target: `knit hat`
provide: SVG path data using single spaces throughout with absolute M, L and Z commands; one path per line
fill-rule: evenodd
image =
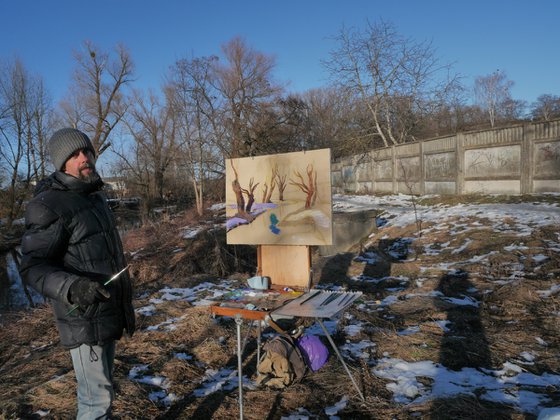
M 48 143 L 48 148 L 51 161 L 57 170 L 61 170 L 68 159 L 75 151 L 86 148 L 91 150 L 94 155 L 96 151 L 87 135 L 79 130 L 72 128 L 64 128 L 55 132 L 50 139 Z

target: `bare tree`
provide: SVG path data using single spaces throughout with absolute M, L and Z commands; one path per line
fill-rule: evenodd
M 285 98 L 279 96 L 269 103 L 261 104 L 254 116 L 249 133 L 252 139 L 257 141 L 251 141 L 251 154 L 266 154 L 283 153 L 292 151 L 310 149 L 309 139 L 307 135 L 307 112 L 305 103 L 301 98 L 291 95 Z
M 501 114 L 505 122 L 512 122 L 519 121 L 524 119 L 526 115 L 527 101 L 523 100 L 510 99 L 505 101 L 502 105 L 502 110 Z
M 398 159 L 398 177 L 404 184 L 407 189 L 413 209 L 414 213 L 416 228 L 417 229 L 416 234 L 418 236 L 422 236 L 422 220 L 419 216 L 418 205 L 416 195 L 419 182 L 419 174 L 415 173 L 415 167 L 406 166 L 403 159 Z
M 117 45 L 113 56 L 97 47 L 90 42 L 84 42 L 82 50 L 74 52 L 77 66 L 74 75 L 74 82 L 67 97 L 61 104 L 64 114 L 65 123 L 89 133 L 97 155 L 101 155 L 110 145 L 109 137 L 112 131 L 122 119 L 127 109 L 127 105 L 123 91 L 132 81 L 134 66 L 128 50 L 123 45 Z
M 46 146 L 47 142 L 47 136 L 52 127 L 54 116 L 51 99 L 43 84 L 39 78 L 34 90 L 35 92 L 33 103 L 31 116 L 32 124 L 31 136 L 28 136 L 28 145 L 30 152 L 30 163 L 31 171 L 30 175 L 38 180 L 44 178 L 47 174 L 46 168 L 47 156 Z
M 352 117 L 352 105 L 348 100 L 348 96 L 342 91 L 332 87 L 328 88 L 313 89 L 303 93 L 301 97 L 306 106 L 305 133 L 308 149 L 327 148 L 331 148 L 333 157 L 337 157 L 362 152 L 352 147 L 358 142 L 344 141 L 353 137 L 353 131 L 349 127 L 353 124 L 349 121 L 356 121 Z
M 129 194 L 138 195 L 145 199 L 142 201 L 144 213 L 140 216 L 144 217 L 148 214 L 151 204 L 151 199 L 154 195 L 153 190 L 153 172 L 151 162 L 147 159 L 145 149 L 139 144 L 133 140 L 131 144 L 120 143 L 118 147 L 113 146 L 113 151 L 120 158 L 114 164 L 114 171 L 124 177 L 127 190 Z
M 138 175 L 146 175 L 140 181 L 147 186 L 147 200 L 157 199 L 162 200 L 164 196 L 164 185 L 166 173 L 176 156 L 177 148 L 177 141 L 176 124 L 172 110 L 167 104 L 162 105 L 158 97 L 151 93 L 146 96 L 136 91 L 134 99 L 134 106 L 130 108 L 126 124 L 135 142 L 133 158 L 129 159 L 130 153 L 117 152 L 123 161 L 128 163 L 127 167 Z
M 272 71 L 275 65 L 275 59 L 251 48 L 238 36 L 223 45 L 222 49 L 225 59 L 225 64 L 216 64 L 217 87 L 224 99 L 224 125 L 227 129 L 228 146 L 223 149 L 228 156 L 235 157 L 253 155 L 259 139 L 254 135 L 256 121 L 263 109 L 271 104 L 274 98 L 281 93 L 281 87 L 274 83 L 272 79 Z
M 47 120 L 51 111 L 50 104 L 42 80 L 38 77 L 30 75 L 20 60 L 16 60 L 3 67 L 0 77 L 0 165 L 9 178 L 9 183 L 3 204 L 8 227 L 10 227 L 13 221 L 21 212 L 23 202 L 31 190 L 32 182 L 45 174 L 45 158 L 44 139 L 47 128 Z
M 174 111 L 177 125 L 178 140 L 180 147 L 179 159 L 184 163 L 194 190 L 196 208 L 199 215 L 203 215 L 203 206 L 206 180 L 212 176 L 213 172 L 219 170 L 222 159 L 218 152 L 219 141 L 223 136 L 223 127 L 220 123 L 220 98 L 213 85 L 214 79 L 213 67 L 216 57 L 209 57 L 189 60 L 185 59 L 178 60 L 171 68 L 166 92 L 168 100 Z
M 547 94 L 543 94 L 538 97 L 536 101 L 532 105 L 531 116 L 536 120 L 549 121 L 552 119 L 560 117 L 560 96 L 556 95 Z
M 508 103 L 511 99 L 511 89 L 515 82 L 508 79 L 506 73 L 500 70 L 497 70 L 491 74 L 486 76 L 480 76 L 475 79 L 474 91 L 476 100 L 480 107 L 486 111 L 488 115 L 491 127 L 495 126 L 497 120 L 500 116 L 500 111 L 504 104 Z
M 369 118 L 369 124 L 358 133 L 356 137 L 370 139 L 370 144 L 374 145 L 379 141 L 384 146 L 399 144 L 414 140 L 414 131 L 420 121 L 426 114 L 431 112 L 445 91 L 458 82 L 456 77 L 449 73 L 450 65 L 440 65 L 430 42 L 416 42 L 399 35 L 392 24 L 381 21 L 374 24 L 368 22 L 365 31 L 342 28 L 335 38 L 339 47 L 331 53 L 330 59 L 324 62 L 332 77 L 334 84 L 351 98 L 357 107 L 363 107 Z

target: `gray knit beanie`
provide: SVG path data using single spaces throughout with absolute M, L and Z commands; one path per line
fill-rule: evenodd
M 77 129 L 71 128 L 64 128 L 55 132 L 50 139 L 48 143 L 48 148 L 51 161 L 57 170 L 62 170 L 65 163 L 72 154 L 77 150 L 85 148 L 90 149 L 95 156 L 95 150 L 90 140 L 86 134 Z

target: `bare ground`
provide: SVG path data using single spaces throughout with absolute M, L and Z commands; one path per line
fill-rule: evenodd
M 523 349 L 538 354 L 537 363 L 525 365 L 524 369 L 532 374 L 560 373 L 559 294 L 544 298 L 537 292 L 548 289 L 560 279 L 560 255 L 550 244 L 558 241 L 560 227 L 556 225 L 536 229 L 530 237 L 521 238 L 512 233 L 496 232 L 481 218 L 476 229 L 461 233 L 424 226 L 421 236 L 414 225 L 403 228 L 387 228 L 348 252 L 329 257 L 313 256 L 314 284 L 337 284 L 365 292 L 361 305 L 355 305 L 347 312 L 366 326 L 351 341 L 368 339 L 375 343 L 369 360 L 374 360 L 386 353 L 409 362 L 430 360 L 456 370 L 466 367 L 499 369 L 506 361 L 516 360 Z M 206 309 L 178 299 L 160 305 L 156 316 L 138 316 L 138 332 L 131 338 L 124 339 L 118 344 L 115 371 L 117 397 L 113 407 L 116 419 L 233 419 L 239 417 L 237 390 L 219 390 L 203 398 L 192 396 L 207 369 L 237 368 L 235 324 L 227 318 L 213 319 Z M 348 405 L 337 414 L 340 418 L 395 419 L 530 419 L 535 417 L 517 412 L 510 406 L 488 402 L 471 395 L 432 400 L 416 405 L 395 403 L 386 381 L 372 374 L 370 364 L 350 359 L 348 364 L 365 397 L 363 403 L 336 357 L 331 357 L 326 366 L 285 390 L 262 388 L 244 391 L 245 419 L 278 419 L 298 412 L 304 406 L 313 418 L 327 418 L 323 408 L 336 404 L 344 394 L 351 396 Z M 202 218 L 186 212 L 168 221 L 128 232 L 123 239 L 129 253 L 136 290 L 135 307 L 145 306 L 162 287 L 192 287 L 203 282 L 221 282 L 225 277 L 240 284 L 255 271 L 256 257 L 253 247 L 226 246 L 224 229 L 211 227 L 223 220 L 210 214 Z M 61 348 L 48 305 L 27 310 L 3 313 L 0 317 L 0 418 L 15 419 L 38 418 L 38 410 L 44 410 L 45 418 L 69 419 L 75 416 L 75 381 L 69 353 Z M 155 402 L 149 397 L 158 387 L 128 379 L 131 368 L 146 364 L 150 373 L 168 378 L 171 384 L 167 391 L 179 397 L 169 405 Z M 256 342 L 250 339 L 244 356 L 244 374 L 254 378 L 256 361 Z M 469 296 L 482 302 L 479 307 L 457 306 L 431 296 L 435 290 L 450 298 Z M 194 240 L 182 238 L 179 232 L 185 226 L 202 224 L 210 227 Z M 182 317 L 172 331 L 148 330 L 148 326 L 176 317 Z M 403 238 L 415 238 L 404 259 L 395 258 L 394 251 Z M 386 297 L 397 293 L 399 301 L 383 311 L 370 310 Z M 342 330 L 349 317 L 342 317 L 334 340 L 341 346 L 347 339 Z M 373 264 L 356 261 L 354 257 L 373 252 L 382 258 Z M 547 390 L 553 407 L 560 405 L 560 391 L 558 387 Z M 434 321 L 451 320 L 452 333 L 445 333 Z M 397 332 L 413 326 L 421 327 L 415 334 L 403 335 Z M 482 263 L 469 262 L 472 256 L 489 255 Z M 442 267 L 452 261 L 457 269 L 451 273 Z M 188 360 L 178 359 L 175 355 L 182 352 L 192 355 Z M 459 255 L 452 252 L 467 241 L 468 245 Z M 523 267 L 524 276 L 511 276 L 518 267 Z M 548 346 L 541 346 L 534 338 L 539 336 Z M 523 242 L 523 247 L 503 248 Z M 535 256 L 548 256 L 544 262 Z

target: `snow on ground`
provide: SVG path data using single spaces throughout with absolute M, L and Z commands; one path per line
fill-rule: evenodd
M 11 253 L 6 253 L 6 260 L 7 276 L 10 281 L 9 298 L 8 300 L 13 307 L 24 307 L 29 305 L 29 300 L 30 298 L 34 304 L 44 303 L 44 298 L 32 288 L 28 288 L 29 297 L 25 294 L 21 277 L 19 275 L 15 261 Z
M 346 359 L 367 359 L 373 374 L 390 381 L 387 387 L 393 394 L 395 402 L 405 404 L 420 403 L 432 398 L 453 396 L 459 394 L 476 395 L 483 399 L 512 405 L 522 412 L 549 418 L 560 414 L 552 409 L 544 409 L 547 400 L 543 391 L 548 387 L 560 384 L 560 375 L 546 374 L 539 376 L 525 372 L 519 360 L 507 362 L 498 370 L 488 370 L 465 368 L 459 371 L 453 371 L 431 361 L 408 362 L 385 355 L 381 360 L 371 360 L 370 351 L 377 345 L 369 340 L 355 342 L 349 341 L 339 349 Z M 557 205 L 544 203 L 502 204 L 462 204 L 451 206 L 417 206 L 418 217 L 424 222 L 436 221 L 434 229 L 448 222 L 446 229 L 453 228 L 463 231 L 480 227 L 479 221 L 468 222 L 466 218 L 486 219 L 496 231 L 515 232 L 520 236 L 529 235 L 535 227 L 560 223 L 560 209 Z M 394 226 L 406 226 L 415 222 L 415 216 L 412 210 L 410 197 L 402 195 L 382 197 L 350 196 L 334 195 L 333 210 L 347 212 L 371 209 L 383 209 L 383 227 Z M 151 299 L 149 306 L 136 309 L 142 314 L 155 313 L 159 304 L 166 300 L 184 299 L 196 305 L 209 304 L 205 300 L 197 298 L 198 294 L 212 292 L 216 297 L 232 289 L 228 281 L 218 285 L 203 284 L 191 289 L 161 289 L 159 297 Z M 237 386 L 237 372 L 234 368 L 215 371 L 209 369 L 194 394 L 198 396 L 205 396 L 220 389 L 231 389 Z M 364 310 L 379 310 L 398 302 L 396 295 L 387 297 L 382 301 L 365 301 L 359 305 Z M 345 332 L 349 338 L 358 335 L 364 324 L 349 316 Z M 336 414 L 346 406 L 349 397 L 344 396 L 334 407 L 325 407 L 325 414 L 330 418 L 337 418 Z M 309 418 L 310 413 L 302 406 L 291 415 L 283 418 L 287 420 Z M 445 298 L 455 305 L 480 305 L 476 300 L 467 297 L 463 299 Z M 165 395 L 165 379 L 157 379 L 162 382 L 161 393 L 154 395 L 154 399 L 166 401 L 175 397 Z M 148 328 L 171 329 L 174 322 L 181 322 L 179 317 Z M 533 363 L 536 356 L 520 348 L 520 358 L 527 363 Z M 306 329 L 306 334 L 324 335 L 318 324 Z M 546 298 L 556 291 L 560 285 L 554 285 L 548 290 L 540 291 L 541 297 Z M 324 323 L 330 333 L 336 330 L 338 320 L 329 320 Z M 399 334 L 415 334 L 419 329 L 413 325 Z M 367 262 L 375 261 L 376 256 L 366 254 L 361 257 Z M 457 253 L 469 245 L 467 241 L 450 252 Z M 488 255 L 474 256 L 469 262 L 476 262 L 485 259 Z M 244 377 L 244 384 L 249 388 L 256 387 L 252 381 Z M 445 331 L 448 321 L 436 321 L 437 325 Z M 434 381 L 430 386 L 419 379 L 427 377 Z M 450 249 L 450 244 L 440 244 L 444 247 L 430 252 L 439 252 L 443 249 Z M 133 380 L 142 380 L 140 375 L 131 373 Z M 560 249 L 560 239 L 550 247 Z M 541 345 L 546 346 L 545 342 L 534 337 Z M 408 279 L 402 278 L 403 287 Z M 394 293 L 403 289 L 396 287 Z M 450 266 L 448 270 L 457 270 Z M 432 292 L 440 296 L 441 292 Z
M 468 217 L 475 217 L 479 219 L 487 219 L 492 222 L 495 230 L 503 232 L 517 232 L 522 236 L 529 235 L 534 227 L 560 223 L 560 209 L 557 204 L 541 203 L 493 204 L 460 204 L 452 206 L 446 205 L 429 206 L 416 205 L 417 215 L 415 214 L 410 196 L 399 194 L 401 195 L 379 197 L 365 196 L 353 196 L 333 195 L 333 211 L 350 212 L 371 209 L 380 209 L 384 211 L 389 226 L 406 226 L 415 223 L 417 217 L 424 223 L 435 222 L 439 225 L 447 220 L 458 218 L 466 221 Z M 513 219 L 516 223 L 515 228 L 505 222 L 504 219 Z M 477 228 L 475 223 L 471 228 Z
M 405 404 L 420 403 L 432 398 L 453 396 L 459 394 L 476 395 L 480 398 L 496 402 L 510 404 L 522 412 L 537 415 L 541 418 L 560 418 L 560 410 L 545 408 L 547 401 L 544 391 L 547 387 L 556 387 L 560 382 L 560 375 L 546 374 L 539 376 L 524 372 L 521 361 L 532 364 L 536 356 L 530 352 L 520 349 L 520 359 L 506 363 L 498 370 L 464 368 L 459 371 L 452 371 L 432 361 L 408 362 L 394 358 L 387 354 L 381 360 L 372 360 L 369 353 L 377 345 L 367 339 L 357 342 L 350 341 L 365 327 L 362 322 L 349 317 L 345 332 L 350 339 L 340 349 L 345 358 L 366 360 L 375 376 L 389 380 L 387 387 L 392 393 L 395 402 Z M 416 216 L 424 222 L 436 222 L 431 229 L 457 229 L 463 232 L 481 227 L 479 220 L 484 219 L 497 231 L 515 233 L 522 237 L 530 234 L 535 227 L 560 223 L 560 209 L 558 205 L 545 203 L 495 204 L 468 204 L 424 206 L 418 204 L 414 213 L 409 195 L 398 195 L 379 197 L 334 195 L 333 200 L 333 211 L 348 212 L 379 208 L 384 211 L 379 230 L 391 226 L 406 226 L 415 223 Z M 208 295 L 217 297 L 232 290 L 230 282 L 224 280 L 221 284 L 204 283 L 192 288 L 163 288 L 150 300 L 148 305 L 136 309 L 137 313 L 147 316 L 158 314 L 158 305 L 171 300 L 183 300 L 195 305 L 209 305 Z M 238 386 L 237 371 L 234 367 L 216 371 L 209 368 L 194 393 L 197 397 L 206 396 L 221 389 L 232 389 Z M 138 365 L 130 371 L 129 378 L 134 381 L 152 384 L 160 390 L 149 395 L 152 400 L 165 404 L 169 404 L 180 397 L 167 392 L 170 383 L 167 378 L 150 375 L 150 366 Z M 396 293 L 404 288 L 409 279 L 401 278 L 403 287 L 395 287 L 394 293 L 381 301 L 365 301 L 359 304 L 362 311 L 379 311 L 398 302 Z M 325 414 L 330 418 L 337 418 L 336 414 L 346 406 L 349 397 L 343 396 L 335 406 L 325 408 Z M 182 318 L 176 317 L 148 327 L 162 331 L 171 331 Z M 284 419 L 309 419 L 310 413 L 302 407 Z M 458 299 L 447 299 L 455 305 L 479 305 L 473 298 Z M 553 285 L 550 289 L 540 291 L 540 296 L 545 299 L 558 290 L 560 285 Z M 450 243 L 440 244 L 438 249 L 427 247 L 426 253 L 437 253 L 445 249 L 450 250 Z M 318 324 L 306 329 L 306 334 L 323 335 L 322 330 Z M 337 319 L 323 322 L 330 333 L 337 329 Z M 419 330 L 413 325 L 399 334 L 414 334 Z M 244 387 L 251 389 L 257 385 L 244 376 Z M 467 241 L 450 251 L 456 254 L 469 245 Z M 490 255 L 473 256 L 470 262 L 480 262 Z M 552 249 L 560 250 L 560 238 L 549 245 Z M 364 254 L 364 262 L 373 262 L 377 256 Z M 438 321 L 437 325 L 445 331 L 448 321 Z M 427 377 L 434 381 L 429 385 L 419 379 Z M 544 347 L 548 344 L 536 336 L 536 341 Z M 543 261 L 548 257 L 537 255 L 536 262 Z M 197 231 L 192 230 L 184 232 L 187 238 Z M 190 358 L 189 354 L 180 354 L 175 357 Z M 446 269 L 457 270 L 451 263 Z M 362 279 L 366 281 L 379 281 L 379 279 Z
M 526 413 L 538 414 L 547 402 L 546 396 L 538 391 L 543 391 L 548 387 L 557 386 L 560 381 L 560 375 L 546 374 L 539 376 L 524 372 L 519 362 L 506 362 L 500 370 L 479 370 L 466 367 L 459 371 L 453 371 L 431 361 L 408 362 L 385 355 L 381 360 L 372 361 L 368 350 L 375 347 L 375 343 L 368 340 L 356 342 L 348 342 L 339 348 L 346 359 L 366 359 L 372 366 L 372 373 L 378 376 L 389 380 L 388 389 L 393 392 L 395 402 L 405 404 L 420 403 L 434 397 L 449 397 L 460 394 L 475 395 L 490 401 L 507 403 Z M 237 370 L 229 368 L 218 370 L 207 369 L 205 376 L 201 380 L 200 387 L 193 392 L 195 396 L 202 397 L 222 389 L 230 390 L 238 386 Z M 160 387 L 161 391 L 150 394 L 152 400 L 168 404 L 178 397 L 174 395 L 165 393 L 170 384 L 166 378 L 141 374 L 148 370 L 148 366 L 138 365 L 131 370 L 129 377 L 133 380 L 143 383 L 147 383 Z M 151 300 L 148 306 L 136 309 L 138 313 L 154 313 L 154 307 L 166 300 L 184 299 L 194 303 L 192 299 L 198 293 L 213 290 L 212 285 L 190 289 L 162 289 L 160 297 Z M 173 323 L 180 322 L 181 317 L 169 319 L 162 323 L 147 327 L 147 329 L 172 330 Z M 325 407 L 325 412 L 329 417 L 336 416 L 337 408 L 341 410 L 345 405 L 348 397 L 343 397 L 335 407 Z M 345 329 L 346 334 L 351 337 L 358 334 L 359 330 L 364 327 L 359 321 L 350 324 Z M 305 409 L 301 408 L 298 412 L 284 419 L 296 419 L 308 418 Z M 306 330 L 306 334 L 323 335 L 320 326 L 314 325 Z M 330 333 L 335 332 L 337 320 L 329 320 L 324 323 Z M 521 357 L 531 364 L 534 357 L 533 353 L 521 351 Z M 256 383 L 243 376 L 244 386 L 248 389 L 255 389 Z M 432 378 L 433 382 L 430 387 L 422 383 L 419 378 Z M 400 334 L 414 334 L 417 330 L 412 327 Z M 230 285 L 222 284 L 217 287 L 227 291 Z M 445 321 L 441 321 L 440 328 L 445 329 Z M 459 301 L 455 304 L 472 304 Z M 371 302 L 364 302 L 364 306 L 371 305 Z

